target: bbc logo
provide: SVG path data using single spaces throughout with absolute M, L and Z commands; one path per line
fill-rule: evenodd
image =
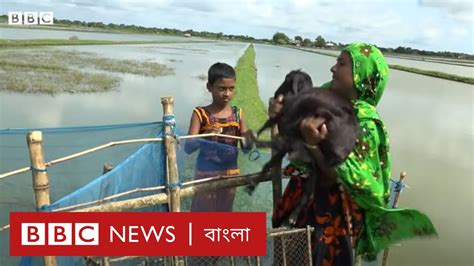
M 82 246 L 99 245 L 99 223 L 21 223 L 21 244 L 27 246 L 56 246 L 60 245 L 65 246 L 65 245 L 72 246 L 70 245 Z
M 8 24 L 11 25 L 53 25 L 54 23 L 54 16 L 53 12 L 8 12 Z

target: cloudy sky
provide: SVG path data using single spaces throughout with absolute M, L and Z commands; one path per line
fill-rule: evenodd
M 5 15 L 9 11 L 54 11 L 54 18 L 87 21 L 100 21 L 106 23 L 131 24 L 154 27 L 165 27 L 185 30 L 190 29 L 252 36 L 258 38 L 271 38 L 276 31 L 283 32 L 291 37 L 298 35 L 315 40 L 316 35 L 321 35 L 327 40 L 346 43 L 357 41 L 365 41 L 386 47 L 409 46 L 414 48 L 438 51 L 454 51 L 474 54 L 474 13 L 472 1 L 460 0 L 309 0 L 159 0 L 152 1 L 140 0 L 88 0 L 10 1 L 0 2 L 0 13 Z

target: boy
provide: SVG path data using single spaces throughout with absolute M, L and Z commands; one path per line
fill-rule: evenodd
M 197 107 L 193 110 L 188 135 L 193 135 L 207 133 L 213 133 L 238 136 L 242 136 L 247 130 L 247 126 L 241 109 L 235 106 L 231 106 L 230 103 L 235 92 L 235 87 L 236 75 L 234 69 L 227 64 L 218 62 L 212 65 L 208 71 L 208 75 L 207 90 L 212 94 L 212 103 L 204 107 Z M 213 137 L 207 140 L 197 139 L 185 142 L 185 151 L 189 154 L 199 149 L 195 172 L 196 179 L 222 175 L 237 175 L 240 173 L 237 163 L 238 151 L 237 146 L 238 140 L 224 137 Z M 191 211 L 210 212 L 214 211 L 223 212 L 231 212 L 235 196 L 235 188 L 227 188 L 209 192 L 196 194 L 192 202 Z

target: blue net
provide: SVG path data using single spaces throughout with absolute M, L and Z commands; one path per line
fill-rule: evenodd
M 179 184 L 166 184 L 166 160 L 163 142 L 155 142 L 114 146 L 94 153 L 52 166 L 47 169 L 50 185 L 51 205 L 43 207 L 40 211 L 52 211 L 69 206 L 96 201 L 120 193 L 136 189 L 170 185 L 178 185 L 188 181 L 224 174 L 237 174 L 225 170 L 239 169 L 241 175 L 258 172 L 269 157 L 269 153 L 262 153 L 258 159 L 249 159 L 249 154 L 245 154 L 237 147 L 215 142 L 216 136 L 204 139 L 182 140 L 177 142 L 177 156 Z M 43 133 L 43 148 L 46 162 L 113 141 L 142 138 L 163 137 L 163 122 L 87 127 L 35 129 L 8 129 L 0 130 L 0 174 L 30 165 L 25 135 L 30 132 L 37 129 Z M 268 182 L 258 186 L 253 196 L 248 195 L 244 188 L 231 189 L 215 192 L 201 193 L 192 198 L 182 199 L 181 207 L 182 211 L 205 211 L 211 209 L 220 209 L 218 202 L 227 201 L 227 206 L 220 210 L 249 211 L 267 211 L 267 219 L 270 220 L 272 204 L 270 196 L 272 185 Z M 31 177 L 31 171 L 0 180 L 0 225 L 9 224 L 8 213 L 12 211 L 35 211 Z M 21 258 L 9 257 L 9 230 L 0 232 L 0 265 L 39 265 L 43 265 L 43 257 L 28 257 Z M 58 265 L 84 265 L 85 261 L 83 257 L 56 257 Z M 162 189 L 145 192 L 133 193 L 113 199 L 107 202 L 141 197 L 166 191 Z M 168 204 L 163 204 L 134 211 L 168 211 Z M 113 164 L 112 170 L 102 175 L 103 163 Z M 173 136 L 186 135 L 183 131 L 174 128 Z M 194 145 L 196 149 L 190 151 L 189 147 Z M 165 124 L 171 122 L 165 116 Z M 118 264 L 129 265 L 131 261 Z

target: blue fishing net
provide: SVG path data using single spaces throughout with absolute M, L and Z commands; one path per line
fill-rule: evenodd
M 163 142 L 150 142 L 137 144 L 118 145 L 81 157 L 52 166 L 47 169 L 50 187 L 51 204 L 38 211 L 52 211 L 69 206 L 96 201 L 112 195 L 140 188 L 148 188 L 168 185 L 166 181 L 166 160 Z M 30 165 L 26 139 L 26 133 L 36 130 L 43 132 L 43 149 L 46 162 L 110 142 L 129 139 L 163 137 L 163 122 L 104 126 L 31 129 L 0 129 L 0 174 Z M 227 167 L 225 161 L 231 154 L 236 157 L 241 174 L 258 172 L 269 157 L 269 152 L 258 152 L 259 158 L 254 154 L 245 154 L 238 148 L 215 142 L 215 137 L 204 139 L 193 139 L 199 149 L 188 154 L 185 147 L 187 141 L 183 140 L 177 142 L 177 158 L 179 181 L 176 185 L 195 180 L 196 170 L 222 170 Z M 0 227 L 9 223 L 9 211 L 35 211 L 31 172 L 27 172 L 0 180 Z M 248 195 L 244 188 L 238 188 L 233 207 L 233 211 L 267 211 L 267 219 L 270 220 L 272 204 L 271 193 L 271 183 L 260 184 L 252 196 Z M 28 257 L 18 258 L 9 256 L 9 230 L 0 232 L 0 265 L 38 265 L 43 265 L 43 257 Z M 83 257 L 56 257 L 58 265 L 84 265 L 85 261 Z M 142 197 L 166 191 L 164 189 L 134 193 L 116 198 L 106 202 Z M 168 204 L 163 204 L 134 211 L 168 211 Z M 181 205 L 182 211 L 190 211 L 193 198 L 183 198 Z M 215 158 L 219 160 L 198 159 L 200 153 L 207 153 L 217 152 Z M 103 163 L 113 164 L 113 169 L 102 175 Z M 173 136 L 185 135 L 184 131 L 174 128 Z M 123 262 L 115 265 L 129 265 L 133 262 Z M 216 168 L 216 163 L 224 168 Z M 87 206 L 95 206 L 100 204 L 95 203 Z

